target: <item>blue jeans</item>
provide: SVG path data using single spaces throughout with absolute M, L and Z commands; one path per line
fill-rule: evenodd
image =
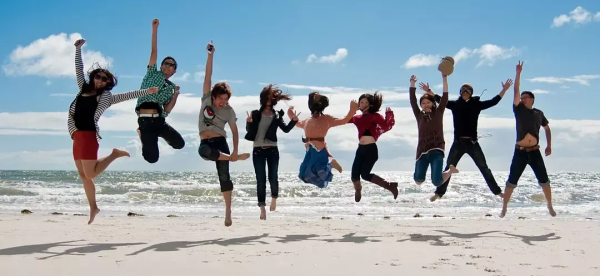
M 440 186 L 443 182 L 442 171 L 443 165 L 443 161 L 444 153 L 439 150 L 432 150 L 427 153 L 422 155 L 416 162 L 415 166 L 414 179 L 415 182 L 424 182 L 429 165 L 431 165 L 431 178 L 432 182 L 436 187 Z
M 252 157 L 257 183 L 257 192 L 258 206 L 265 206 L 266 194 L 267 168 L 268 170 L 268 177 L 272 198 L 277 198 L 279 188 L 278 179 L 279 152 L 277 147 L 261 148 L 263 147 L 254 147 Z

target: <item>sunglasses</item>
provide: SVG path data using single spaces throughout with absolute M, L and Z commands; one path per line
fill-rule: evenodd
M 94 79 L 103 81 L 104 82 L 108 82 L 109 78 L 108 80 L 108 77 L 97 74 L 98 75 L 95 75 Z
M 174 63 L 167 62 L 163 62 L 163 65 L 169 66 L 173 68 L 176 68 L 176 64 Z

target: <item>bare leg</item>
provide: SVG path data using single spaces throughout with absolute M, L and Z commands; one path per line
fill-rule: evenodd
M 129 153 L 125 151 L 114 148 L 111 154 L 98 160 L 81 160 L 86 178 L 90 179 L 94 179 L 108 167 L 112 162 L 118 158 L 122 157 L 127 156 L 129 157 Z
M 449 179 L 452 174 L 459 173 L 459 172 L 455 167 L 454 165 L 450 165 L 448 170 L 444 172 L 443 171 L 442 177 L 443 175 L 443 182 L 445 182 Z
M 333 168 L 337 170 L 341 173 L 342 173 L 342 169 L 341 165 L 336 161 L 338 160 L 332 159 L 331 163 L 332 167 Z
M 544 185 L 542 188 L 544 194 L 547 201 L 547 206 L 549 213 L 552 217 L 556 217 L 556 213 L 553 208 L 552 203 L 551 187 L 548 183 L 548 185 Z
M 80 160 L 74 160 L 81 179 L 83 183 L 85 193 L 88 200 L 90 211 L 90 218 L 88 222 L 88 225 L 94 222 L 95 217 L 100 211 L 97 205 L 96 201 L 95 190 L 95 186 L 93 180 L 86 178 L 84 173 L 82 161 Z
M 362 197 L 362 193 L 361 195 L 362 187 L 360 179 L 359 181 L 353 181 L 353 183 L 355 191 L 355 202 L 360 202 L 360 201 Z
M 433 202 L 438 199 L 440 198 L 440 196 L 436 194 L 434 194 L 431 198 L 430 196 L 430 201 Z
M 270 207 L 270 211 L 275 211 L 276 209 L 276 199 L 278 198 L 272 198 L 271 200 Z
M 224 224 L 228 227 L 232 225 L 231 211 L 232 191 L 230 191 L 222 192 L 226 207 L 225 221 Z
M 503 205 L 502 210 L 500 216 L 500 218 L 504 218 L 506 214 L 508 205 L 509 202 L 511 197 L 514 190 L 514 188 L 510 187 L 506 187 L 505 190 L 505 194 L 503 198 Z
M 261 211 L 260 220 L 266 220 L 266 210 L 265 206 L 260 206 Z
M 223 161 L 229 161 L 230 159 L 230 155 L 224 153 L 220 153 L 218 160 Z M 247 159 L 251 156 L 250 155 L 249 153 L 241 153 L 243 154 L 238 154 L 238 160 L 242 161 Z

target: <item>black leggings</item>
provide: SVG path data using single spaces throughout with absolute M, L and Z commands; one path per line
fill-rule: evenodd
M 229 165 L 230 161 L 222 160 L 218 160 L 221 153 L 230 154 L 230 151 L 225 137 L 216 137 L 212 138 L 202 139 L 198 151 L 199 155 L 205 160 L 215 162 L 218 176 L 221 188 L 221 192 L 233 191 L 233 182 L 232 182 L 229 170 Z
M 367 181 L 372 181 L 373 176 L 375 176 L 371 172 L 375 164 L 378 159 L 378 149 L 376 143 L 364 145 L 359 145 L 355 157 L 352 167 L 351 172 L 351 181 L 360 181 L 360 178 Z

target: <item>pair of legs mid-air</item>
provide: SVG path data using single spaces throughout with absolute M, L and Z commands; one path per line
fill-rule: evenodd
M 279 157 L 280 159 L 279 151 L 277 146 L 270 146 L 266 147 L 254 147 L 252 157 L 253 164 L 255 172 L 257 184 L 257 195 L 258 205 L 261 210 L 260 220 L 266 220 L 266 183 L 268 178 L 270 186 L 271 198 L 270 207 L 270 211 L 276 211 L 276 200 L 278 197 L 279 188 L 278 175 Z
M 425 180 L 426 174 L 430 165 L 431 167 L 431 179 L 434 186 L 438 187 L 448 180 L 452 174 L 460 172 L 452 165 L 450 165 L 448 170 L 442 171 L 444 153 L 440 150 L 431 150 L 423 154 L 422 154 L 415 164 L 414 180 L 417 185 L 421 185 Z
M 470 138 L 461 138 L 454 141 L 451 147 L 450 152 L 448 155 L 445 171 L 449 170 L 450 166 L 456 167 L 458 163 L 465 153 L 469 155 L 473 160 L 483 176 L 490 190 L 493 194 L 503 198 L 504 196 L 501 189 L 498 185 L 487 163 L 481 147 L 477 141 Z M 449 177 L 443 184 L 437 187 L 434 195 L 429 200 L 434 201 L 444 196 L 447 190 L 451 177 Z
M 159 155 L 158 138 L 160 137 L 164 139 L 166 143 L 175 149 L 181 149 L 185 146 L 185 142 L 182 136 L 172 127 L 166 122 L 164 117 L 141 117 L 145 115 L 141 113 L 137 123 L 139 127 L 137 130 L 142 146 L 142 154 L 145 160 L 150 163 L 156 163 L 159 159 Z
M 121 157 L 130 156 L 128 152 L 114 148 L 112 153 L 105 157 L 99 159 L 97 158 L 99 146 L 98 142 L 96 139 L 96 132 L 92 131 L 76 131 L 73 136 L 73 157 L 80 177 L 82 181 L 90 209 L 90 217 L 88 224 L 93 223 L 95 217 L 100 211 L 97 205 L 96 200 L 94 179 L 101 173 L 116 159 Z
M 361 196 L 362 187 L 360 179 L 371 182 L 391 192 L 395 200 L 398 195 L 398 182 L 389 182 L 376 175 L 371 172 L 378 159 L 378 149 L 376 143 L 372 143 L 370 144 L 360 144 L 356 152 L 355 158 L 353 162 L 351 173 L 351 177 L 355 190 L 355 202 L 360 202 L 362 195 Z
M 205 160 L 215 162 L 220 185 L 226 207 L 224 226 L 232 226 L 231 209 L 232 194 L 233 188 L 233 183 L 231 179 L 229 168 L 230 162 L 230 150 L 225 137 L 215 137 L 202 139 L 198 151 L 200 156 Z M 238 160 L 245 160 L 249 158 L 250 154 L 246 153 L 238 155 Z

